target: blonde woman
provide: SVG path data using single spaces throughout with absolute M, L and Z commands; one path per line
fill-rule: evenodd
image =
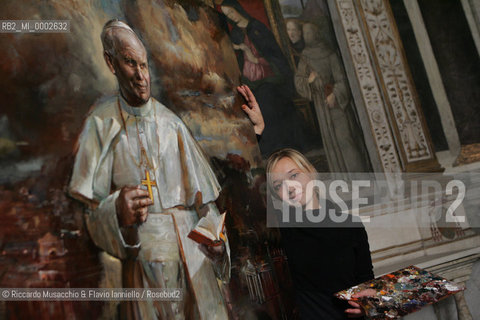
M 280 228 L 282 236 L 282 243 L 286 251 L 296 292 L 296 300 L 300 315 L 300 319 L 335 319 L 358 318 L 363 317 L 364 313 L 358 304 L 351 302 L 347 303 L 334 298 L 333 293 L 345 289 L 373 278 L 372 266 L 367 236 L 362 223 L 353 223 L 351 219 L 341 223 L 336 222 L 326 214 L 325 219 L 314 227 L 292 227 Z M 275 152 L 268 158 L 266 167 L 268 186 L 273 197 L 282 201 L 291 206 L 301 206 L 303 210 L 309 209 L 316 213 L 327 212 L 332 209 L 339 213 L 338 207 L 330 201 L 322 198 L 318 193 L 306 192 L 308 183 L 314 178 L 315 169 L 305 156 L 296 150 L 287 148 Z M 364 292 L 359 295 L 367 295 L 371 292 Z

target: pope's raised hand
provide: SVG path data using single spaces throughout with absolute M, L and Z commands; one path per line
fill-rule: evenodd
M 116 201 L 116 208 L 118 220 L 121 227 L 126 227 L 131 226 L 137 223 L 139 224 L 145 222 L 147 218 L 148 214 L 148 206 L 152 205 L 153 203 L 149 196 L 148 191 L 144 190 L 139 186 L 131 187 L 126 186 L 122 188 L 118 197 Z

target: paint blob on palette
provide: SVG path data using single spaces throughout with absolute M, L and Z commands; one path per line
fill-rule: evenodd
M 366 315 L 371 319 L 396 319 L 419 310 L 425 306 L 429 305 L 465 289 L 466 288 L 427 271 L 414 266 L 410 266 L 405 268 L 368 281 L 361 284 L 339 292 L 334 295 L 340 299 L 356 301 L 364 308 Z M 368 289 L 369 295 L 358 298 L 352 296 L 361 292 Z

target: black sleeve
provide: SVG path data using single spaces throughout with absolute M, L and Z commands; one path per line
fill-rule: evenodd
M 373 269 L 367 234 L 364 226 L 354 229 L 356 234 L 355 260 L 355 276 L 358 283 L 362 283 L 366 281 L 370 280 L 374 278 Z

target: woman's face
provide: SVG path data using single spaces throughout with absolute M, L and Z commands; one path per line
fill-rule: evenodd
M 221 9 L 224 14 L 237 25 L 244 20 L 245 20 L 245 18 L 237 12 L 234 8 L 226 6 L 221 6 Z
M 284 157 L 277 162 L 270 172 L 273 189 L 280 199 L 287 202 L 292 205 L 300 205 L 304 206 L 311 202 L 312 196 L 307 199 L 306 185 L 311 181 L 311 174 L 302 170 L 290 157 Z

